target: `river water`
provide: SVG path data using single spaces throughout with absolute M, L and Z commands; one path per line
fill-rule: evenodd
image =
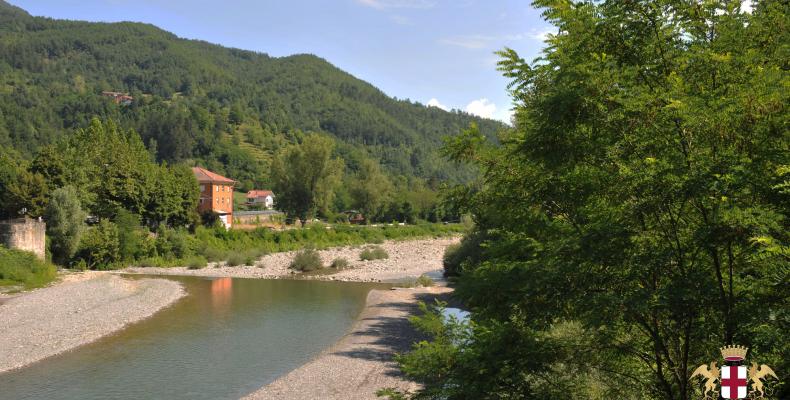
M 368 290 L 385 285 L 294 280 L 276 280 L 182 277 L 161 277 L 179 281 L 186 287 L 188 295 L 150 318 L 131 325 L 119 332 L 66 353 L 46 359 L 19 370 L 0 374 L 0 399 L 236 399 L 255 390 L 308 361 L 345 334 L 363 308 Z

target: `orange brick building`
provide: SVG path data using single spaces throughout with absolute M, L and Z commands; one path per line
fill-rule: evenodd
M 198 210 L 201 214 L 207 212 L 215 212 L 226 228 L 231 228 L 233 219 L 233 188 L 236 182 L 232 180 L 200 167 L 193 167 L 192 170 L 199 184 L 200 190 L 200 194 L 198 206 Z

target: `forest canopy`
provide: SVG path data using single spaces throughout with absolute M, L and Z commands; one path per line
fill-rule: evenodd
M 27 159 L 41 146 L 53 143 L 70 131 L 87 127 L 92 118 L 111 119 L 126 129 L 134 129 L 157 161 L 196 163 L 239 181 L 242 191 L 270 184 L 269 169 L 274 153 L 308 133 L 326 133 L 338 141 L 337 153 L 354 171 L 354 160 L 363 157 L 374 159 L 392 176 L 417 177 L 426 181 L 467 181 L 474 176 L 474 169 L 453 167 L 435 151 L 445 135 L 454 135 L 474 121 L 490 138 L 505 125 L 457 111 L 449 112 L 410 101 L 392 99 L 373 86 L 354 77 L 318 57 L 305 54 L 276 58 L 265 54 L 218 46 L 200 41 L 182 39 L 150 25 L 138 23 L 95 23 L 34 17 L 0 0 L 0 146 L 15 149 Z M 128 93 L 133 99 L 129 105 L 117 104 L 111 98 L 100 95 L 105 91 Z

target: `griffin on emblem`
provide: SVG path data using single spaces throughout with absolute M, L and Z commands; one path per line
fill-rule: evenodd
M 716 381 L 719 380 L 720 374 L 719 368 L 717 366 L 717 361 L 710 362 L 710 367 L 703 364 L 698 367 L 693 373 L 691 377 L 693 378 L 699 375 L 705 379 L 705 387 L 703 393 L 706 399 L 718 397 Z M 713 393 L 717 394 L 714 396 L 708 396 Z
M 763 398 L 765 394 L 764 389 L 763 383 L 761 379 L 767 376 L 772 377 L 778 380 L 778 377 L 772 369 L 768 366 L 764 364 L 758 367 L 758 363 L 752 362 L 748 372 L 749 379 L 752 383 L 752 388 L 754 392 L 759 392 L 759 397 L 755 398 Z

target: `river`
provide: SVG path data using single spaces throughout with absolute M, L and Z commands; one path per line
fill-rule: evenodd
M 173 305 L 148 318 L 100 340 L 18 370 L 0 374 L 0 399 L 236 399 L 263 386 L 314 357 L 345 334 L 363 308 L 368 290 L 388 286 L 380 284 L 347 283 L 300 280 L 276 280 L 182 277 L 159 277 L 180 281 L 189 294 Z

